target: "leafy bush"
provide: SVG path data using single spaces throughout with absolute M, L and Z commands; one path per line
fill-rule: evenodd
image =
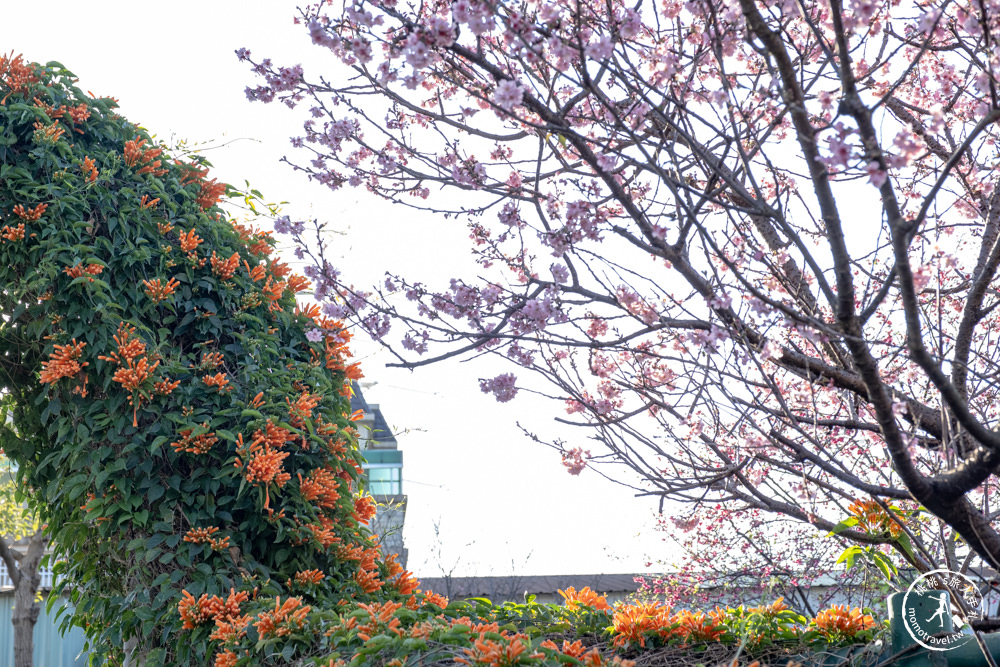
M 68 71 L 55 62 L 42 67 L 8 56 L 0 60 L 0 204 L 0 358 L 2 391 L 10 392 L 18 440 L 8 435 L 0 445 L 19 466 L 19 482 L 34 490 L 62 560 L 61 577 L 77 608 L 72 621 L 85 627 L 96 655 L 119 661 L 123 643 L 135 637 L 150 664 L 192 664 L 208 656 L 209 633 L 191 632 L 178 642 L 178 605 L 188 594 L 199 599 L 262 587 L 285 599 L 294 590 L 302 606 L 317 601 L 405 599 L 416 583 L 396 563 L 383 561 L 365 524 L 374 512 L 374 500 L 358 493 L 362 462 L 349 412 L 349 380 L 360 375 L 347 350 L 348 332 L 313 308 L 296 306 L 294 295 L 310 285 L 273 258 L 270 234 L 234 222 L 216 204 L 233 190 L 207 177 L 207 161 L 174 161 L 141 129 L 115 114 L 115 100 L 83 94 Z

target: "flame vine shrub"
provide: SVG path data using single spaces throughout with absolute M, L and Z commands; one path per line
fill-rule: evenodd
M 84 94 L 61 64 L 30 65 L 17 56 L 0 58 L 0 365 L 0 389 L 11 394 L 18 441 L 8 437 L 0 445 L 19 466 L 20 482 L 34 490 L 63 564 L 62 577 L 76 607 L 73 622 L 86 627 L 92 650 L 108 661 L 121 661 L 123 644 L 134 638 L 147 664 L 194 664 L 208 659 L 221 629 L 200 631 L 199 618 L 224 618 L 234 634 L 245 630 L 239 605 L 250 601 L 278 608 L 258 635 L 289 636 L 316 602 L 404 600 L 416 582 L 394 562 L 384 562 L 366 525 L 374 513 L 374 500 L 359 493 L 360 457 L 349 411 L 349 380 L 360 376 L 347 351 L 348 333 L 314 309 L 297 306 L 294 293 L 308 288 L 309 282 L 270 257 L 273 243 L 268 234 L 234 223 L 217 205 L 227 186 L 208 179 L 205 161 L 175 162 L 141 129 L 114 113 L 115 100 Z

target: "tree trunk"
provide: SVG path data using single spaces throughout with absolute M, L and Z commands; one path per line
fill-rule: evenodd
M 9 568 L 15 587 L 15 602 L 12 621 L 14 629 L 14 667 L 33 667 L 33 633 L 40 611 L 40 606 L 35 599 L 41 581 L 39 567 L 47 540 L 40 530 L 29 538 L 26 554 L 20 558 L 16 569 Z

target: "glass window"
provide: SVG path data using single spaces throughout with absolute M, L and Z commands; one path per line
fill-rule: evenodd
M 398 495 L 402 493 L 401 487 L 402 469 L 402 452 L 398 450 L 362 450 L 362 455 L 367 459 L 363 466 L 367 475 L 369 492 L 374 495 Z
M 389 466 L 382 464 L 380 465 L 370 465 L 364 466 L 367 472 L 369 492 L 374 495 L 399 495 L 402 493 L 401 488 L 401 466 Z

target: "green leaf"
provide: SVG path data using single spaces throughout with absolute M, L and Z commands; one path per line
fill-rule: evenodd
M 851 517 L 838 523 L 827 535 L 827 537 L 831 537 L 857 525 L 859 520 L 857 517 Z

